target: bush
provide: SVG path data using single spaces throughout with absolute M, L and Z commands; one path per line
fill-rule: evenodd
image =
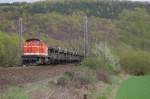
M 64 76 L 61 77 L 57 79 L 57 85 L 64 87 L 66 86 L 69 80 L 69 78 L 68 77 L 64 75 Z
M 110 74 L 112 69 L 110 69 L 108 65 L 104 60 L 100 60 L 96 58 L 88 58 L 86 59 L 82 62 L 81 66 L 84 67 L 94 70 L 96 74 L 96 79 L 100 81 L 103 81 L 107 83 L 111 83 L 111 79 Z
M 119 58 L 114 55 L 111 50 L 106 44 L 107 43 L 100 43 L 95 45 L 97 46 L 94 49 L 93 53 L 93 57 L 88 58 L 84 59 L 84 60 L 81 64 L 82 67 L 85 67 L 95 70 L 97 79 L 101 81 L 103 81 L 107 83 L 111 83 L 111 79 L 110 74 L 114 72 L 116 73 L 117 72 L 121 69 L 120 68 Z
M 118 71 L 120 68 L 119 58 L 114 55 L 111 50 L 107 45 L 106 43 L 99 43 L 98 45 L 97 43 L 93 51 L 93 57 L 88 58 L 84 60 L 81 64 L 83 66 L 94 69 L 97 69 L 101 68 L 99 69 L 104 69 L 112 71 Z
M 122 69 L 126 72 L 132 74 L 137 75 L 141 75 L 145 74 L 150 73 L 150 53 L 145 51 L 137 51 L 133 50 L 129 50 L 125 52 L 122 52 L 120 55 L 120 61 Z
M 18 64 L 19 60 L 19 55 L 18 46 L 18 42 L 16 37 L 10 36 L 2 32 L 0 32 L 0 66 L 13 66 L 17 64 Z
M 76 71 L 74 75 L 73 82 L 79 83 L 79 85 L 87 85 L 93 82 L 94 80 L 94 75 L 89 71 L 88 73 L 85 69 L 85 71 L 81 70 L 83 71 Z
M 96 58 L 93 57 L 88 58 L 84 59 L 82 63 L 81 64 L 82 67 L 85 67 L 96 70 L 96 69 L 101 68 L 107 68 L 106 63 L 104 60 L 99 60 L 99 59 L 95 57 Z

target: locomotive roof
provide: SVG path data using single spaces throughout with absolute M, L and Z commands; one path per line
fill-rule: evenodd
M 42 41 L 40 39 L 34 38 L 30 38 L 32 39 L 27 39 L 26 42 L 33 41 Z

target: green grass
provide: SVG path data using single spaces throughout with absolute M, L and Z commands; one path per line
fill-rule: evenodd
M 119 90 L 115 99 L 150 99 L 150 76 L 143 76 L 135 77 L 137 76 L 133 76 L 131 77 L 127 80 L 122 83 L 124 84 L 122 84 L 120 89 Z
M 7 90 L 2 93 L 0 93 L 0 99 L 29 99 L 25 94 L 25 90 L 24 92 L 23 88 L 15 87 L 16 88 L 11 88 Z

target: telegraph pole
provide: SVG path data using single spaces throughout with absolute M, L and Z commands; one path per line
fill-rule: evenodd
M 21 60 L 22 62 L 21 58 L 22 54 L 22 20 L 21 16 L 18 20 L 18 41 L 19 39 L 18 48 L 18 54 L 20 58 L 20 62 L 19 65 L 23 64 L 22 63 Z
M 84 20 L 83 18 L 84 24 L 84 56 L 87 57 L 89 53 L 88 52 L 89 47 L 88 36 L 88 20 L 87 16 L 84 16 Z
M 19 48 L 21 52 L 22 46 L 22 18 L 19 18 Z

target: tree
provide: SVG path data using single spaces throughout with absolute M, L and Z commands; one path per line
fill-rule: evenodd
M 18 64 L 19 58 L 18 43 L 18 41 L 16 37 L 8 36 L 6 33 L 0 32 L 0 66 L 13 66 Z
M 150 39 L 149 41 L 150 35 L 150 27 L 149 29 L 150 23 L 150 16 L 146 10 L 147 9 L 141 8 L 136 8 L 132 10 L 123 10 L 121 14 L 120 12 L 119 18 L 120 18 L 119 26 L 123 31 L 122 30 L 122 35 L 124 35 L 122 39 L 127 43 L 127 42 L 134 46 L 136 48 L 141 48 L 145 50 L 146 49 L 150 49 L 148 46 L 150 45 Z

